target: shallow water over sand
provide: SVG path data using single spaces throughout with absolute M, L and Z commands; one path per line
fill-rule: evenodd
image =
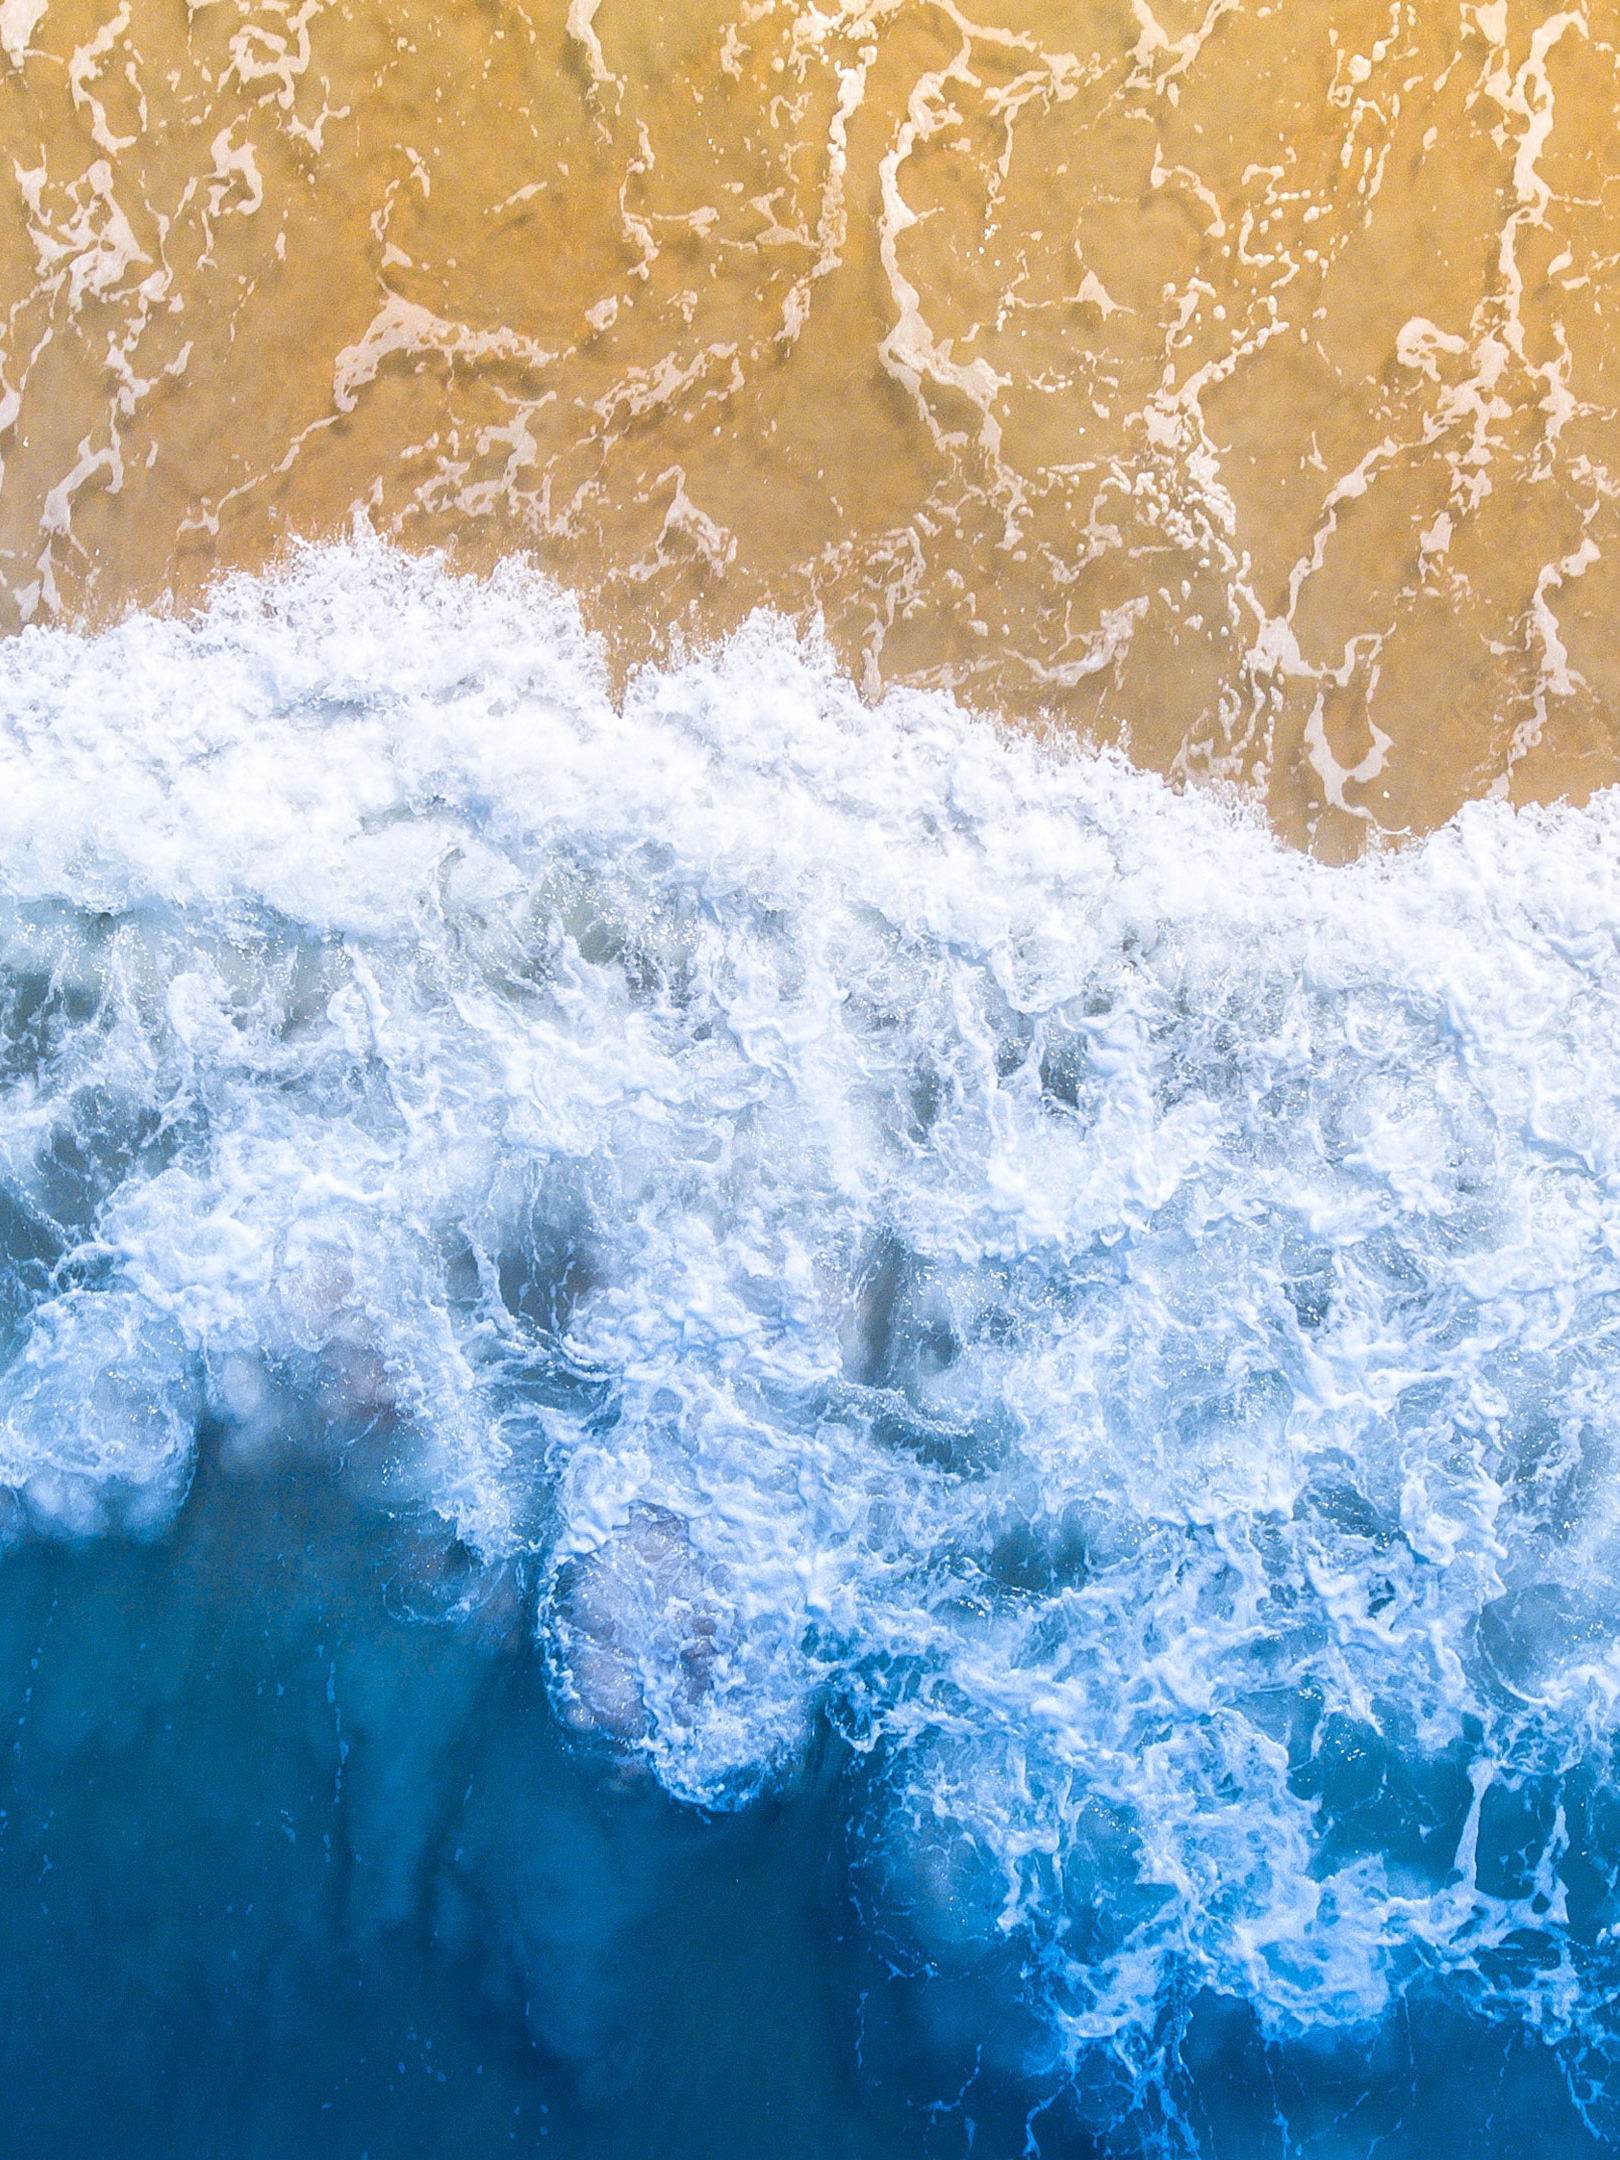
M 578 591 L 625 661 L 731 628 L 757 603 L 815 617 L 870 693 L 895 682 L 951 687 L 973 704 L 1125 746 L 1140 764 L 1252 788 L 1284 831 L 1329 855 L 1436 824 L 1470 796 L 1581 797 L 1620 772 L 1614 644 L 1620 432 L 1608 316 L 1616 301 L 1616 8 L 1350 0 L 1150 0 L 646 5 L 640 0 L 334 5 L 310 0 L 5 0 L 0 18 L 0 623 L 120 613 L 366 513 L 385 533 L 484 565 L 520 547 Z

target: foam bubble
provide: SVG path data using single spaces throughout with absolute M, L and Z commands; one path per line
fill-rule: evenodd
M 36 1524 L 70 1534 L 96 1531 L 117 1524 L 142 1531 L 162 1524 L 183 1495 L 188 1478 L 197 1406 L 195 1377 L 180 1332 L 128 1293 L 73 1291 L 38 1308 L 26 1345 L 0 1381 L 0 1479 L 17 1494 Z

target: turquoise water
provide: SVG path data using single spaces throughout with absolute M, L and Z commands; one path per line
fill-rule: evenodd
M 738 1816 L 687 1811 L 558 1733 L 535 1654 L 500 1621 L 469 1629 L 410 1607 L 430 1529 L 356 1504 L 340 1475 L 235 1476 L 205 1467 L 173 1533 L 154 1545 L 37 1546 L 0 1564 L 0 1707 L 8 1733 L 0 1859 L 0 2045 L 10 2153 L 125 2156 L 462 2155 L 874 2156 L 1192 2150 L 1213 2155 L 1598 2153 L 1550 2052 L 1523 2030 L 1470 2023 L 1438 1992 L 1409 2002 L 1380 2032 L 1308 2047 L 1265 2046 L 1244 2004 L 1205 1993 L 1180 2007 L 1158 2125 L 1110 2137 L 1061 2077 L 1008 2075 L 1005 2059 L 1040 2043 L 1017 2004 L 1016 1967 L 987 1976 L 918 1953 L 865 1863 L 883 1786 L 825 1738 L 793 1788 Z
M 0 1787 L 0 2064 L 15 2149 L 43 2153 L 1105 2154 L 1578 2155 L 1615 2142 L 1620 1652 L 1620 854 L 1616 804 L 1526 817 L 1483 806 L 1411 854 L 1333 872 L 1111 760 L 1047 757 L 930 697 L 864 709 L 824 656 L 770 623 L 615 702 L 567 604 L 517 570 L 479 588 L 372 547 L 306 555 L 276 583 L 233 586 L 197 624 L 136 619 L 96 641 L 29 633 L 0 651 L 0 1693 L 9 1740 Z
M 354 1508 L 337 1479 L 293 1476 L 265 1485 L 203 1475 L 174 1537 L 154 1547 L 44 1548 L 10 1559 L 0 1577 L 8 1751 L 0 1884 L 8 1945 L 2 2001 L 10 2151 L 190 2154 L 819 2151 L 881 2151 L 895 2111 L 867 2102 L 857 2067 L 862 1969 L 839 1875 L 844 1836 L 831 1762 L 799 1792 L 747 1819 L 697 1817 L 560 1743 L 536 1659 L 506 1637 L 400 1616 L 399 1547 L 418 1533 Z

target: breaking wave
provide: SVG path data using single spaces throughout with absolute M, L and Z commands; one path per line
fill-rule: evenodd
M 1175 794 L 1114 758 L 1056 754 L 919 693 L 868 710 L 823 655 L 761 619 L 715 656 L 639 677 L 617 704 L 569 603 L 516 567 L 479 586 L 371 545 L 304 553 L 274 580 L 233 582 L 196 621 L 137 618 L 92 640 L 33 630 L 0 648 L 0 1335 L 0 1539 L 161 1532 L 183 1500 L 199 1445 L 266 1466 L 304 1449 L 334 1460 L 385 1510 L 439 1521 L 480 1577 L 519 1573 L 562 1720 L 689 1803 L 732 1808 L 792 1776 L 820 1726 L 870 1760 L 859 1797 L 862 1910 L 898 1960 L 1027 2011 L 1008 2071 L 1066 2066 L 1106 2122 L 1143 2106 L 1179 2006 L 1206 1990 L 1247 2002 L 1271 2037 L 1360 2030 L 1420 1981 L 1555 2044 L 1590 2115 L 1607 2089 L 1620 1687 L 1620 801 L 1533 815 L 1476 806 L 1422 848 L 1333 870 L 1287 852 L 1230 804 Z

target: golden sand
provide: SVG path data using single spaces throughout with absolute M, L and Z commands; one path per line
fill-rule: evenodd
M 725 631 L 761 603 L 815 620 L 873 696 L 897 682 L 949 687 L 972 705 L 1125 747 L 1140 763 L 1253 790 L 1282 829 L 1331 855 L 1436 824 L 1469 796 L 1580 797 L 1620 775 L 1620 390 L 1604 324 L 1620 303 L 1620 9 L 1319 1 L 831 0 L 524 0 L 0 0 L 0 623 L 103 620 L 353 522 L 477 566 L 522 549 L 574 589 L 622 664 Z

